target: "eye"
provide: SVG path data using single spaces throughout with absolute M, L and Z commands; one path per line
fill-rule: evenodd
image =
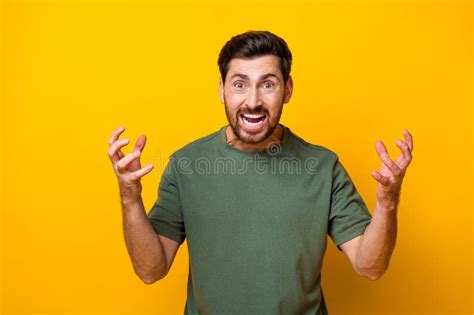
M 243 88 L 243 83 L 241 82 L 236 82 L 232 85 L 235 87 L 239 89 Z
M 269 82 L 265 82 L 264 85 L 265 88 L 270 88 L 274 87 L 274 86 L 273 82 L 267 81 Z

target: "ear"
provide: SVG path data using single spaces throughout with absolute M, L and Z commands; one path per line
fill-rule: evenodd
M 293 89 L 293 81 L 291 76 L 289 76 L 289 77 L 286 84 L 285 88 L 284 97 L 284 103 L 288 103 L 292 95 Z
M 224 104 L 224 85 L 222 81 L 222 77 L 219 81 L 219 96 L 222 104 L 223 102 Z

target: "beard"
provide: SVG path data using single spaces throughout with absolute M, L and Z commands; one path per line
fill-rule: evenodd
M 270 116 L 268 112 L 263 106 L 259 106 L 252 110 L 247 107 L 246 109 L 242 109 L 237 111 L 234 117 L 228 110 L 227 103 L 224 95 L 224 101 L 226 116 L 230 126 L 233 132 L 237 139 L 244 143 L 249 144 L 256 144 L 260 143 L 264 141 L 271 136 L 277 126 L 278 126 L 282 112 L 283 107 L 283 103 L 281 104 L 280 109 L 275 118 L 273 124 L 272 123 Z M 248 132 L 242 128 L 241 123 L 241 114 L 261 114 L 266 116 L 262 130 L 255 133 Z

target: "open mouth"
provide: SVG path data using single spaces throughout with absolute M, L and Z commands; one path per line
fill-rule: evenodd
M 263 125 L 266 120 L 267 116 L 263 114 L 242 114 L 241 113 L 240 118 L 245 128 L 246 129 L 250 131 L 257 131 L 262 128 Z

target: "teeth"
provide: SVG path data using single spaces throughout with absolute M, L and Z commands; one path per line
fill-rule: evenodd
M 264 118 L 264 119 L 257 122 L 251 122 L 246 119 L 246 117 L 248 116 L 244 115 L 243 116 L 241 119 L 244 123 L 245 124 L 249 126 L 255 126 L 263 124 L 263 121 L 267 118 Z M 261 116 L 260 117 L 264 117 L 265 115 Z M 256 116 L 258 117 L 260 116 Z
M 252 118 L 260 118 L 266 116 L 264 115 L 248 114 L 244 114 L 245 117 Z

